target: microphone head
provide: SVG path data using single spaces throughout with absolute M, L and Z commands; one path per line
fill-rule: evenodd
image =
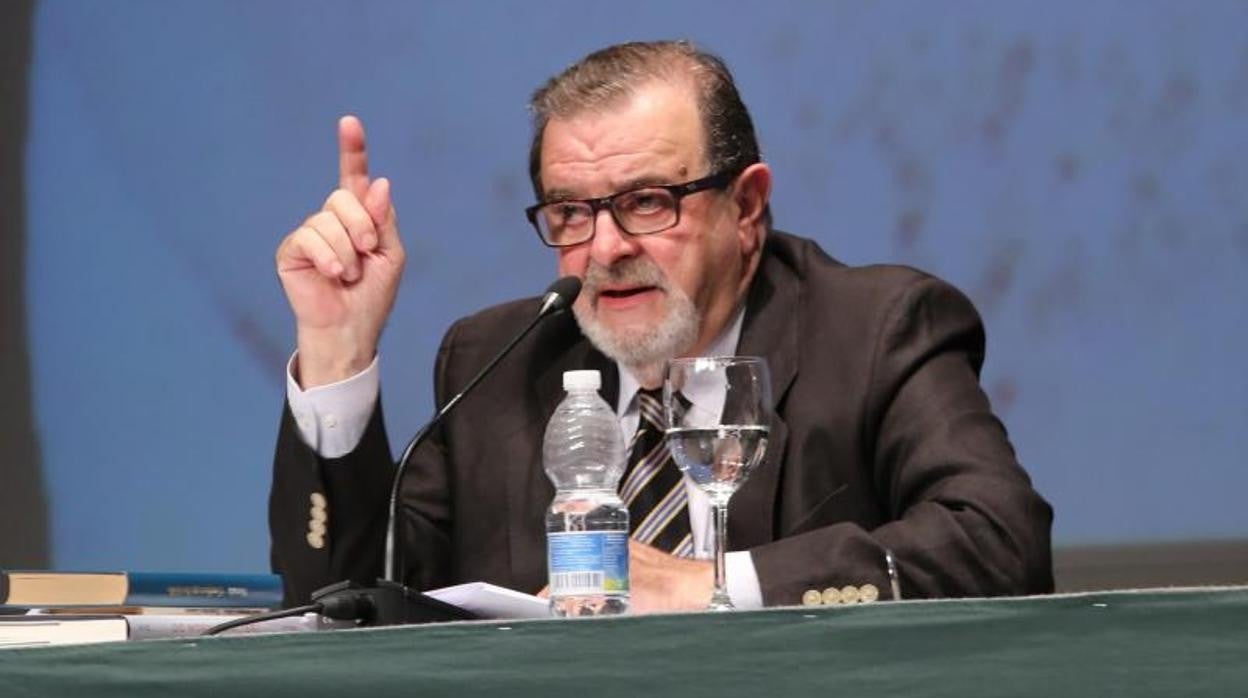
M 543 314 L 560 311 L 570 307 L 574 303 L 582 288 L 582 281 L 576 276 L 571 275 L 560 278 L 551 284 L 544 295 L 539 313 Z

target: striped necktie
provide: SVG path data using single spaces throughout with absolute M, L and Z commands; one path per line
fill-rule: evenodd
M 687 495 L 681 473 L 672 459 L 665 438 L 665 422 L 661 400 L 661 390 L 639 390 L 637 394 L 639 410 L 638 428 L 632 440 L 628 469 L 624 476 L 620 490 L 621 498 L 629 509 L 632 538 L 682 557 L 692 557 L 693 547 L 687 503 Z

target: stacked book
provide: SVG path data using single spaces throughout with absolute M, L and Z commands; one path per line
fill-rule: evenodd
M 0 648 L 191 636 L 234 618 L 279 608 L 282 600 L 281 578 L 270 574 L 247 574 L 108 572 L 0 571 Z M 319 629 L 319 618 L 313 615 L 268 621 L 240 628 L 236 632 L 288 632 Z

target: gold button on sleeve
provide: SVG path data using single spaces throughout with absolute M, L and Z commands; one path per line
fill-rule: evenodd
M 841 599 L 842 604 L 851 604 L 858 603 L 860 599 L 860 593 L 858 587 L 851 585 L 846 585 L 840 589 Z
M 879 599 L 880 593 L 878 587 L 869 583 L 861 586 L 859 590 L 859 594 L 860 602 L 865 603 L 873 602 Z
M 823 591 L 821 595 L 823 604 L 828 605 L 836 605 L 841 603 L 842 599 L 840 590 L 834 587 L 829 587 Z
M 822 595 L 817 589 L 809 589 L 804 592 L 801 598 L 801 602 L 803 605 L 810 606 L 820 605 L 822 602 Z

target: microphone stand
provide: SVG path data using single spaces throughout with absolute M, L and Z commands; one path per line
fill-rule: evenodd
M 365 626 L 372 626 L 453 621 L 477 618 L 472 613 L 404 586 L 396 571 L 398 502 L 403 477 L 416 450 L 452 410 L 543 320 L 568 309 L 579 293 L 582 284 L 576 276 L 560 278 L 550 286 L 535 317 L 483 368 L 410 439 L 398 461 L 390 495 L 385 545 L 384 575 L 370 588 L 349 580 L 337 583 L 318 590 L 311 595 L 312 601 L 328 609 L 345 609 L 341 612 L 350 617 L 341 617 L 322 611 L 324 615 L 340 620 L 356 620 Z

